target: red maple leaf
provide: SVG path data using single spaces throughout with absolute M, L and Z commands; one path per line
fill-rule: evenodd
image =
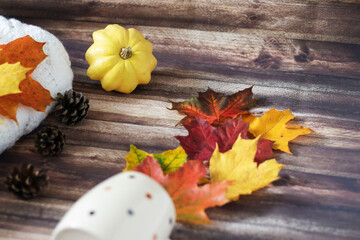
M 187 100 L 183 102 L 172 102 L 172 108 L 169 110 L 176 110 L 180 113 L 187 115 L 181 122 L 184 124 L 194 118 L 197 117 L 205 119 L 211 124 L 216 126 L 220 125 L 227 119 L 232 119 L 244 114 L 248 114 L 248 111 L 252 106 L 254 102 L 253 98 L 252 87 L 250 87 L 229 96 L 225 96 L 224 94 L 216 92 L 209 88 L 206 92 L 199 92 L 197 98 L 192 98 Z
M 189 134 L 188 136 L 176 136 L 174 137 L 180 141 L 180 144 L 184 149 L 188 156 L 188 159 L 195 160 L 207 161 L 211 158 L 217 143 L 219 147 L 219 151 L 223 153 L 231 149 L 240 134 L 243 139 L 247 138 L 247 134 L 249 126 L 250 125 L 239 119 L 233 119 L 225 121 L 222 125 L 217 128 L 210 125 L 210 123 L 203 119 L 196 118 L 184 123 L 184 127 L 188 130 Z M 260 164 L 265 160 L 273 157 L 272 145 L 272 141 L 265 139 L 260 139 L 254 161 Z
M 207 171 L 204 165 L 198 161 L 190 161 L 185 164 L 174 172 L 173 172 L 165 176 L 157 160 L 150 156 L 148 156 L 142 163 L 134 168 L 135 171 L 141 172 L 151 177 L 165 188 L 172 199 L 176 208 L 177 218 L 178 221 L 188 222 L 198 224 L 205 223 L 209 223 L 210 221 L 204 210 L 209 207 L 220 206 L 228 202 L 225 196 L 226 189 L 230 185 L 231 181 L 226 181 L 209 184 L 206 184 L 200 187 L 198 185 L 199 179 L 205 175 Z

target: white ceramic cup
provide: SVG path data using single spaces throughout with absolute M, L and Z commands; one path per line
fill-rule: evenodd
M 92 189 L 77 201 L 65 215 L 55 229 L 52 235 L 52 240 L 117 240 L 121 239 L 128 240 L 166 240 L 170 235 L 176 219 L 176 214 L 174 205 L 170 197 L 164 188 L 150 177 L 138 172 L 131 171 L 118 174 L 102 182 Z

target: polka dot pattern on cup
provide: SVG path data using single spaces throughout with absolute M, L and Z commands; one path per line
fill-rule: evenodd
M 129 214 L 127 215 L 133 216 L 134 214 L 133 210 L 132 209 L 128 209 L 127 213 Z
M 146 199 L 147 197 L 150 201 L 152 199 L 152 195 L 149 193 L 147 193 L 146 195 Z

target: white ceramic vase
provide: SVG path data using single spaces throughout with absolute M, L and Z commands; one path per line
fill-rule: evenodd
M 164 188 L 150 177 L 138 172 L 131 171 L 118 174 L 106 180 L 95 187 L 78 200 L 66 214 L 54 230 L 51 240 L 117 240 L 121 239 L 132 240 L 166 240 L 170 235 L 176 219 L 176 212 L 172 200 Z

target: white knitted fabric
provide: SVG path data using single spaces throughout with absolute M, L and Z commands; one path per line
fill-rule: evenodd
M 43 48 L 44 52 L 48 57 L 41 62 L 32 74 L 32 78 L 40 83 L 45 89 L 49 90 L 53 98 L 55 98 L 58 92 L 62 93 L 72 88 L 73 73 L 71 69 L 71 64 L 67 53 L 64 47 L 56 37 L 50 33 L 39 27 L 22 23 L 20 21 L 13 19 L 8 20 L 0 15 L 0 44 L 6 44 L 18 38 L 29 35 L 35 40 L 39 42 L 46 42 Z M 46 109 L 47 114 L 36 111 L 32 108 L 24 106 L 20 104 L 17 113 L 18 126 L 14 120 L 7 119 L 0 115 L 0 119 L 3 123 L 3 125 L 0 124 L 0 154 L 6 149 L 12 146 L 20 137 L 33 131 L 46 117 L 54 105 L 54 103 Z

